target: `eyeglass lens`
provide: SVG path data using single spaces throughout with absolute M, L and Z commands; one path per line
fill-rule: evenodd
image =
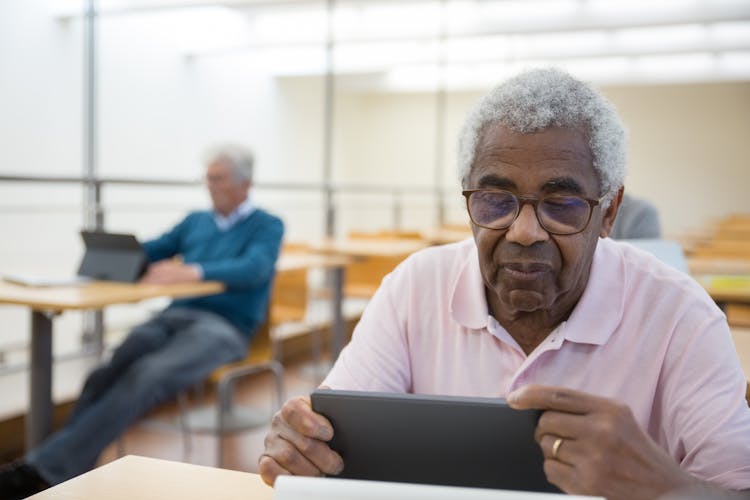
M 590 216 L 591 207 L 587 201 L 581 198 L 573 196 L 560 196 L 556 195 L 540 199 L 536 208 L 537 217 L 541 225 L 547 230 L 553 233 L 561 234 L 578 232 L 585 227 Z M 508 228 L 515 220 L 520 210 L 520 201 L 513 193 L 502 191 L 476 191 L 469 197 L 469 207 L 470 213 L 476 224 L 489 228 L 500 229 Z

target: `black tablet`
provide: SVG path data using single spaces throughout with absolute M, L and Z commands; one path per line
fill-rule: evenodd
M 541 411 L 532 410 L 514 410 L 502 399 L 324 390 L 315 390 L 311 396 L 313 410 L 331 420 L 335 433 L 329 445 L 342 456 L 345 466 L 339 477 L 345 478 L 548 492 L 560 492 L 557 488 L 548 482 L 543 470 L 543 455 L 533 436 Z
M 141 245 L 133 235 L 83 230 L 81 236 L 85 245 L 85 252 L 78 270 L 78 275 L 100 280 L 128 282 L 134 282 L 143 274 L 147 266 L 147 256 Z

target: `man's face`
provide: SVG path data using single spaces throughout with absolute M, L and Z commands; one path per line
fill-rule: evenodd
M 598 237 L 607 235 L 616 214 L 618 200 L 616 196 L 609 209 L 604 212 L 600 206 L 594 207 L 589 223 L 582 232 L 571 235 L 552 235 L 539 225 L 533 204 L 524 204 L 515 222 L 505 230 L 493 230 L 474 226 L 473 231 L 478 250 L 480 266 L 491 312 L 498 320 L 512 320 L 526 313 L 542 313 L 554 321 L 561 321 L 567 317 L 585 289 Z M 593 199 L 600 199 L 599 180 L 592 166 L 592 154 L 583 133 L 575 129 L 551 127 L 535 133 L 519 134 L 497 124 L 486 127 L 479 141 L 475 163 L 468 179 L 467 189 L 486 188 L 504 189 L 518 195 L 542 196 L 555 194 L 572 195 Z
M 214 210 L 226 216 L 230 213 L 247 198 L 247 192 L 250 186 L 249 181 L 241 181 L 236 178 L 230 166 L 222 162 L 214 162 L 207 167 L 206 174 L 206 183 L 212 202 Z

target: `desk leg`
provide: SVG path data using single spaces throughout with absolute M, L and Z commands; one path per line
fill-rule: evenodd
M 345 329 L 345 325 L 343 313 L 343 301 L 344 275 L 345 271 L 343 266 L 331 269 L 332 313 L 332 323 L 331 352 L 334 363 L 344 346 Z
M 27 417 L 25 433 L 26 448 L 29 450 L 41 443 L 44 438 L 50 434 L 52 427 L 52 392 L 51 387 L 52 373 L 52 316 L 40 311 L 32 311 L 32 325 L 30 376 L 30 405 Z

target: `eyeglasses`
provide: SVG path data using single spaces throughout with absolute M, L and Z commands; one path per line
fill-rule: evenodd
M 489 229 L 501 230 L 509 228 L 516 220 L 524 204 L 528 203 L 533 205 L 538 222 L 548 233 L 558 235 L 571 235 L 583 231 L 588 225 L 594 207 L 600 204 L 606 195 L 599 199 L 590 199 L 572 195 L 553 195 L 540 197 L 516 195 L 510 191 L 491 189 L 475 189 L 461 191 L 465 198 L 470 218 L 475 225 Z

